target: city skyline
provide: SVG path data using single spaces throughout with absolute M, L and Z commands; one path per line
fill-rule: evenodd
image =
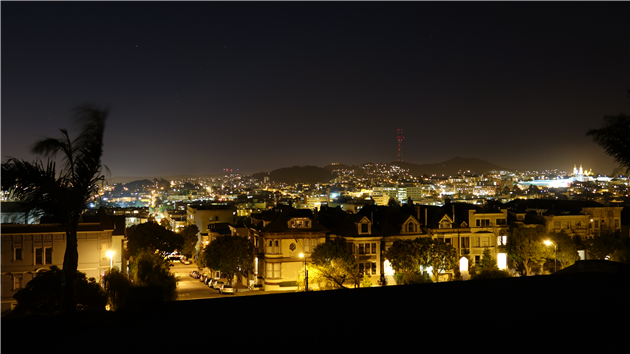
M 71 128 L 71 109 L 84 102 L 112 106 L 105 134 L 103 161 L 114 177 L 220 174 L 225 167 L 247 174 L 300 165 L 324 166 L 334 162 L 356 165 L 369 162 L 389 163 L 397 160 L 397 129 L 404 129 L 403 161 L 419 164 L 442 162 L 458 156 L 481 159 L 509 169 L 561 169 L 567 171 L 580 164 L 598 174 L 610 174 L 617 164 L 585 134 L 587 130 L 601 126 L 603 116 L 628 113 L 628 90 L 630 86 L 630 5 L 626 3 L 224 3 L 203 2 L 179 3 L 72 2 L 64 3 L 2 2 L 2 30 L 2 161 L 10 157 L 33 160 L 28 148 L 40 137 L 60 137 L 58 128 Z

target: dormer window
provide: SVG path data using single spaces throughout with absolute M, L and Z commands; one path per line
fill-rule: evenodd
M 440 224 L 440 228 L 444 229 L 445 228 L 452 228 L 452 223 L 447 220 L 442 220 Z
M 306 218 L 294 218 L 289 221 L 289 228 L 310 228 L 311 224 L 310 219 Z

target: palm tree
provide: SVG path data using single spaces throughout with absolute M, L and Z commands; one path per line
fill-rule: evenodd
M 591 136 L 594 142 L 601 146 L 605 150 L 607 154 L 613 157 L 615 161 L 622 167 L 626 168 L 626 175 L 630 169 L 630 116 L 621 114 L 614 116 L 604 117 L 604 121 L 600 129 L 590 129 L 585 135 Z
M 51 216 L 65 226 L 67 242 L 63 266 L 64 275 L 62 313 L 73 314 L 76 310 L 76 278 L 78 265 L 77 230 L 80 218 L 88 202 L 98 191 L 98 182 L 104 180 L 101 170 L 101 159 L 103 148 L 103 135 L 109 108 L 99 109 L 89 105 L 84 105 L 75 109 L 74 121 L 82 126 L 77 139 L 71 140 L 67 130 L 61 128 L 62 138 L 46 138 L 36 142 L 32 148 L 33 152 L 49 158 L 45 165 L 39 158 L 33 163 L 13 158 L 2 164 L 2 184 L 3 190 L 10 192 L 13 197 L 26 203 L 36 213 Z M 49 159 L 55 157 L 59 152 L 63 155 L 63 167 L 57 176 L 55 168 L 56 164 Z

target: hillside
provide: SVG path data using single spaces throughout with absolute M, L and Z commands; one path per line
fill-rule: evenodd
M 316 183 L 327 183 L 336 176 L 332 171 L 339 169 L 345 169 L 356 170 L 355 175 L 359 177 L 364 174 L 361 166 L 340 164 L 341 165 L 328 165 L 324 167 L 308 166 L 296 166 L 288 168 L 283 168 L 267 172 L 261 172 L 253 174 L 253 178 L 262 181 L 265 176 L 269 176 L 271 181 L 277 183 L 284 183 L 288 184 L 303 183 L 311 184 Z M 442 175 L 456 175 L 460 171 L 471 171 L 471 173 L 484 174 L 492 170 L 500 170 L 504 168 L 480 159 L 456 157 L 440 163 L 426 164 L 416 164 L 408 162 L 393 162 L 389 165 L 396 165 L 409 170 L 412 175 L 417 176 L 425 174 L 429 175 L 433 174 Z
M 253 178 L 263 181 L 264 177 L 268 176 L 271 182 L 278 183 L 294 184 L 299 183 L 311 184 L 328 182 L 336 176 L 334 174 L 324 168 L 313 166 L 293 166 L 293 167 L 277 169 L 270 172 L 262 172 L 253 174 Z
M 433 174 L 440 175 L 455 175 L 462 171 L 471 171 L 471 173 L 481 174 L 485 174 L 492 170 L 504 170 L 506 169 L 499 166 L 483 160 L 474 158 L 468 158 L 456 157 L 449 160 L 442 162 L 430 164 L 417 164 L 406 162 L 392 162 L 391 165 L 396 165 L 409 170 L 412 175 L 417 176 L 425 174 L 429 175 Z

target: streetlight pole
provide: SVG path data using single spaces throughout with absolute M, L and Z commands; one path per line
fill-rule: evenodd
M 544 244 L 548 246 L 549 245 L 553 245 L 554 247 L 555 252 L 554 267 L 554 274 L 557 270 L 557 246 L 555 243 L 545 239 Z
M 304 258 L 305 282 L 305 292 L 308 292 L 308 270 L 306 266 L 306 255 L 302 253 L 300 253 L 299 256 L 300 258 Z

